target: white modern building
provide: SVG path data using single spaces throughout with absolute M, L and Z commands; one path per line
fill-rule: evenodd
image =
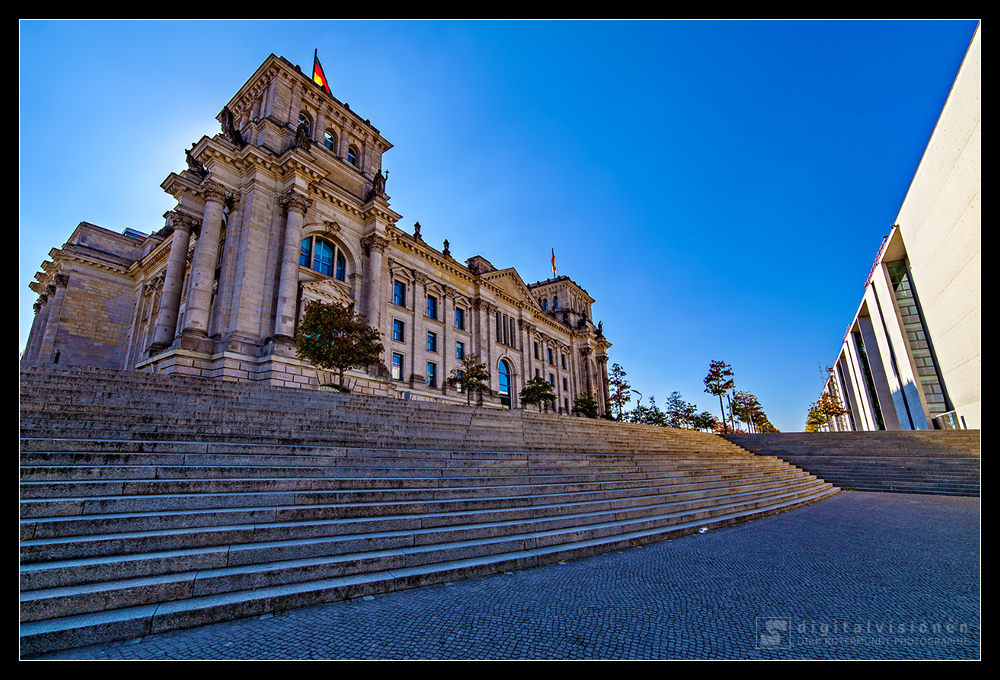
M 832 430 L 960 429 L 981 427 L 981 25 L 975 34 L 892 229 L 884 239 L 868 279 L 863 300 L 846 333 L 825 391 L 836 393 L 850 413 L 833 420 Z

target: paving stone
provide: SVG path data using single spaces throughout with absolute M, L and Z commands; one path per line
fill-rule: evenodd
M 73 659 L 980 659 L 980 508 L 978 498 L 853 492 L 765 519 L 636 548 L 529 569 L 282 612 L 264 620 L 256 617 L 46 655 L 38 658 Z

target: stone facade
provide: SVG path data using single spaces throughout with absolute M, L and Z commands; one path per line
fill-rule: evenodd
M 187 169 L 169 175 L 161 186 L 178 201 L 164 217 L 164 227 L 152 235 L 119 234 L 82 222 L 62 249 L 54 250 L 31 286 L 40 296 L 24 362 L 90 365 L 314 388 L 334 382 L 331 374 L 295 357 L 294 332 L 307 304 L 313 300 L 353 304 L 383 336 L 384 365 L 347 373 L 355 391 L 412 399 L 466 401 L 445 382 L 463 355 L 475 354 L 491 368 L 491 391 L 481 398 L 486 405 L 518 406 L 517 394 L 530 377 L 542 376 L 555 387 L 557 411 L 569 412 L 577 395 L 592 394 L 603 413 L 608 400 L 606 338 L 592 319 L 593 297 L 566 276 L 527 285 L 513 268 L 499 269 L 479 255 L 462 263 L 423 241 L 418 223 L 410 234 L 396 226 L 401 217 L 389 207 L 381 156 L 392 147 L 371 123 L 325 92 L 285 59 L 271 55 L 220 112 L 221 133 L 198 140 L 187 153 Z

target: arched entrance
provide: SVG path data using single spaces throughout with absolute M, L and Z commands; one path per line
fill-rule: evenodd
M 512 392 L 511 369 L 508 363 L 504 359 L 500 359 L 497 366 L 499 382 L 499 394 L 502 407 L 511 408 L 512 404 Z

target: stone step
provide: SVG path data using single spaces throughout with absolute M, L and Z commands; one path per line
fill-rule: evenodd
M 388 592 L 505 571 L 519 570 L 687 535 L 703 529 L 710 530 L 784 511 L 825 498 L 836 490 L 824 489 L 812 495 L 746 511 L 735 510 L 708 520 L 696 519 L 666 528 L 645 529 L 479 557 L 310 581 L 184 599 L 153 605 L 132 606 L 110 611 L 49 619 L 21 624 L 21 649 L 23 654 L 32 654 L 115 640 L 135 638 L 156 633 L 332 601 Z

